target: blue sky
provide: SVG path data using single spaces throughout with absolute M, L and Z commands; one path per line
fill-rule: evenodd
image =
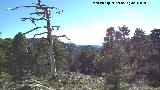
M 159 13 L 160 7 L 160 0 L 76 0 L 78 1 L 70 0 L 42 0 L 45 4 L 59 8 L 59 9 L 64 11 L 63 13 L 59 15 L 54 12 L 57 10 L 52 10 L 52 25 L 59 25 L 61 30 L 57 31 L 53 31 L 53 34 L 60 35 L 65 34 L 70 38 L 72 43 L 74 43 L 84 45 L 101 45 L 103 41 L 103 37 L 105 36 L 106 29 L 112 26 L 116 29 L 118 29 L 118 26 L 122 26 L 124 25 L 128 26 L 131 31 L 131 36 L 133 35 L 134 31 L 136 28 L 140 28 L 144 30 L 147 34 L 151 33 L 149 32 L 155 28 L 160 28 L 160 11 Z M 17 6 L 26 5 L 32 5 L 33 2 L 36 2 L 36 0 L 3 0 L 2 2 L 1 0 L 0 11 L 0 17 L 1 21 L 0 26 L 0 32 L 2 32 L 1 38 L 2 37 L 3 38 L 10 37 L 8 38 L 13 38 L 16 33 L 21 32 L 25 32 L 34 28 L 34 24 L 33 24 L 29 21 L 24 21 L 26 22 L 21 21 L 20 18 L 25 17 L 30 17 L 29 13 L 34 12 L 34 9 L 21 8 L 14 11 L 9 11 L 5 9 L 8 8 L 13 8 Z M 140 2 L 140 1 L 148 3 L 139 5 L 136 4 L 132 5 L 119 5 L 115 4 L 115 5 L 111 4 L 109 5 L 105 4 L 103 5 L 93 4 L 94 1 L 114 2 L 119 1 L 129 2 L 130 1 Z M 26 35 L 28 37 L 32 37 L 36 33 L 40 33 L 46 31 L 45 29 L 41 29 L 37 31 L 35 31 Z M 38 22 L 38 26 L 43 26 L 47 23 L 43 22 Z M 68 41 L 64 38 L 61 38 L 62 41 Z M 43 37 L 46 35 L 41 35 L 43 36 L 37 36 L 39 37 Z

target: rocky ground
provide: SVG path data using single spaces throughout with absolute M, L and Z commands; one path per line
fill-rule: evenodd
M 42 77 L 31 76 L 30 78 L 21 82 L 5 82 L 4 79 L 3 81 L 1 76 L 1 80 L 0 78 L 2 84 L 2 80 L 3 82 L 4 80 L 3 85 L 0 90 L 110 90 L 106 87 L 108 86 L 104 84 L 105 82 L 103 78 L 101 77 L 90 75 L 86 75 L 78 73 L 74 73 L 72 72 L 68 73 L 60 72 L 58 75 L 56 80 L 47 80 L 46 78 Z M 138 83 L 140 84 L 123 84 L 121 85 L 122 90 L 160 90 L 160 88 L 154 88 L 154 89 L 150 87 L 142 82 Z M 4 75 L 5 77 L 8 75 Z
M 40 77 L 31 76 L 30 79 L 24 80 L 20 83 L 21 82 L 14 83 L 16 82 L 5 82 L 3 88 L 5 90 L 9 90 L 6 88 L 13 88 L 10 90 L 96 90 L 100 89 L 104 87 L 104 81 L 102 77 L 93 76 L 89 75 L 86 75 L 78 73 L 72 73 L 74 72 L 68 73 L 62 73 L 62 71 L 60 75 L 59 73 L 56 80 L 47 80 L 46 78 Z

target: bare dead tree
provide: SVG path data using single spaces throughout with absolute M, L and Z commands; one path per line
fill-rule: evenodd
M 51 15 L 51 9 L 55 9 L 59 10 L 55 13 L 61 14 L 60 13 L 64 11 L 62 10 L 61 12 L 58 8 L 54 7 L 50 7 L 46 5 L 42 4 L 41 5 L 41 0 L 37 0 L 37 3 L 33 3 L 36 5 L 32 6 L 33 5 L 29 6 L 22 6 L 16 7 L 12 9 L 13 8 L 8 8 L 8 10 L 15 10 L 19 8 L 25 7 L 26 8 L 35 8 L 36 10 L 36 12 L 32 13 L 29 14 L 31 15 L 35 15 L 33 14 L 41 16 L 41 18 L 27 17 L 29 18 L 21 18 L 22 22 L 23 21 L 29 20 L 36 26 L 36 23 L 34 22 L 42 20 L 43 21 L 47 22 L 47 25 L 42 27 L 36 27 L 35 28 L 24 33 L 23 33 L 24 35 L 36 30 L 42 28 L 46 28 L 47 30 L 47 32 L 43 32 L 38 34 L 35 34 L 33 38 L 38 35 L 41 35 L 46 33 L 48 34 L 47 36 L 49 45 L 48 43 L 48 46 L 49 58 L 51 66 L 51 78 L 56 77 L 57 74 L 55 61 L 53 49 L 53 37 L 65 37 L 69 40 L 66 36 L 66 35 L 59 36 L 53 35 L 52 34 L 52 29 L 53 31 L 55 27 L 56 27 L 58 31 L 60 26 L 51 26 L 51 19 L 50 21 Z

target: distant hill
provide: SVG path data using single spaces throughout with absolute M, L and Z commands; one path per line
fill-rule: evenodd
M 74 54 L 77 52 L 80 52 L 82 49 L 87 47 L 94 51 L 98 51 L 103 47 L 99 45 L 77 45 L 73 43 L 67 43 L 61 42 L 64 47 L 70 52 Z M 40 38 L 33 38 L 35 39 L 28 38 L 28 42 L 32 43 L 36 43 L 40 41 Z
M 84 47 L 89 46 L 97 48 L 102 48 L 102 46 L 98 45 L 75 45 L 78 47 Z

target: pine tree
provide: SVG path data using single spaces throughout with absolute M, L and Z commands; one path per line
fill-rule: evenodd
M 106 64 L 104 64 L 105 66 L 105 70 L 106 82 L 110 83 L 112 87 L 113 90 L 121 90 L 123 86 L 120 85 L 124 84 L 129 82 L 128 81 L 132 78 L 135 73 L 134 70 L 135 72 L 134 68 L 135 70 L 134 66 L 135 68 L 134 64 L 129 65 L 128 63 L 129 57 L 125 50 L 125 49 L 121 44 L 115 43 L 114 43 L 111 50 L 105 53 L 104 59 L 103 61 L 105 62 L 102 62 Z
M 69 58 L 69 53 L 67 53 L 67 51 L 65 47 L 64 43 L 62 43 L 59 39 L 55 38 L 54 37 L 53 50 L 56 62 L 56 66 L 57 70 L 68 70 L 69 68 L 69 63 L 68 56 Z
M 126 88 L 126 87 L 122 85 L 125 85 L 135 74 L 135 65 L 134 63 L 132 64 L 129 63 L 129 55 L 127 51 L 126 53 L 126 48 L 122 42 L 120 41 L 125 41 L 126 37 L 129 33 L 129 31 L 127 27 L 123 26 L 124 27 L 120 28 L 120 31 L 115 31 L 115 29 L 110 40 L 109 38 L 108 41 L 104 43 L 103 49 L 101 55 L 101 57 L 98 64 L 99 68 L 103 70 L 101 70 L 103 76 L 105 77 L 107 85 L 112 87 L 109 88 L 112 90 L 125 90 Z
M 13 46 L 12 47 L 11 59 L 9 61 L 9 65 L 10 69 L 9 69 L 12 76 L 13 76 L 13 80 L 22 80 L 22 76 L 24 71 L 25 71 L 26 59 L 27 59 L 26 55 L 25 51 L 26 52 L 27 43 L 26 38 L 20 31 L 18 34 L 16 34 L 12 43 Z
M 153 41 L 153 42 L 156 46 L 157 50 L 160 56 L 160 29 L 155 29 L 153 30 L 152 30 L 150 35 Z
M 93 70 L 94 64 L 93 63 L 95 56 L 95 51 L 91 49 L 93 47 L 89 46 L 87 46 L 83 48 L 79 56 L 78 60 L 80 64 L 79 68 L 81 73 L 87 74 L 91 74 Z
M 126 45 L 125 40 L 126 42 L 125 38 L 126 40 L 126 36 L 128 36 L 130 31 L 131 30 L 127 29 L 129 28 L 124 25 L 123 27 L 119 27 L 119 29 L 123 36 L 124 45 Z

